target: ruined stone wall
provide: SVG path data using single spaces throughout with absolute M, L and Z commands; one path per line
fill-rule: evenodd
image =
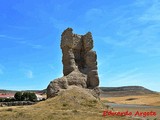
M 68 89 L 66 88 L 70 85 L 74 85 L 85 88 L 94 89 L 99 85 L 99 79 L 97 69 L 97 56 L 96 52 L 92 50 L 93 48 L 93 40 L 91 32 L 89 32 L 84 35 L 80 35 L 72 33 L 72 28 L 68 28 L 62 33 L 61 40 L 61 46 L 63 57 L 62 55 L 63 71 L 64 76 L 61 78 L 56 79 L 50 83 L 47 89 L 47 97 L 54 96 L 62 89 Z

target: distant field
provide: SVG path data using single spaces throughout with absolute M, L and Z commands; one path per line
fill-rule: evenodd
M 136 96 L 131 96 L 117 97 L 102 97 L 101 100 L 104 101 L 112 102 L 116 103 L 127 104 L 134 104 L 147 105 L 160 106 L 160 94 L 146 94 L 148 95 Z
M 159 95 L 157 94 L 146 94 L 148 95 L 136 96 L 132 96 L 116 97 L 105 97 L 101 98 L 102 101 L 106 103 L 109 102 L 111 102 L 119 104 L 132 104 L 145 105 L 156 106 L 160 106 L 160 93 Z M 116 111 L 118 111 L 122 112 L 129 111 L 133 113 L 136 113 L 136 111 L 142 112 L 146 112 L 155 111 L 157 115 L 155 117 L 153 116 L 145 117 L 145 120 L 149 119 L 150 120 L 160 120 L 160 108 L 156 108 L 152 107 L 148 108 L 143 108 L 139 107 L 135 108 L 131 107 L 131 108 L 126 107 L 128 108 L 123 107 L 125 108 L 121 107 L 114 107 L 112 108 Z
M 146 118 L 142 120 L 148 120 L 146 119 L 150 120 L 160 120 L 160 109 L 158 108 L 114 108 L 114 110 L 123 112 L 128 111 L 132 112 L 133 114 L 134 115 L 137 111 L 142 112 L 148 112 L 152 111 L 156 112 L 156 116 L 153 116 L 143 117 L 141 118 Z

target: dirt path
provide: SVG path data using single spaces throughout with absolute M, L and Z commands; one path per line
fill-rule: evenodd
M 141 108 L 159 108 L 160 110 L 160 106 L 152 106 L 144 105 L 130 104 L 124 104 L 110 103 L 106 103 L 106 105 L 108 105 L 112 107 L 126 108 L 138 108 L 136 109 Z

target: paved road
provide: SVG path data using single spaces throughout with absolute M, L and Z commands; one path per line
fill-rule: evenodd
M 106 103 L 106 105 L 108 105 L 112 107 L 126 108 L 159 108 L 160 110 L 160 106 L 151 106 L 143 105 L 129 104 L 122 104 L 110 103 Z

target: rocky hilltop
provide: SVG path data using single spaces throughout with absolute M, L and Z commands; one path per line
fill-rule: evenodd
M 94 96 L 97 97 L 99 97 L 100 91 L 98 87 L 99 83 L 99 79 L 97 69 L 97 56 L 96 52 L 92 50 L 93 48 L 93 40 L 91 32 L 86 33 L 85 35 L 81 35 L 75 34 L 72 32 L 73 30 L 72 28 L 68 28 L 62 33 L 61 38 L 61 47 L 63 56 L 62 58 L 63 68 L 63 72 L 64 76 L 60 78 L 54 79 L 56 80 L 51 81 L 47 88 L 47 96 L 48 98 L 53 97 L 57 95 L 62 91 L 64 91 L 73 85 L 76 86 L 83 88 L 84 88 Z

